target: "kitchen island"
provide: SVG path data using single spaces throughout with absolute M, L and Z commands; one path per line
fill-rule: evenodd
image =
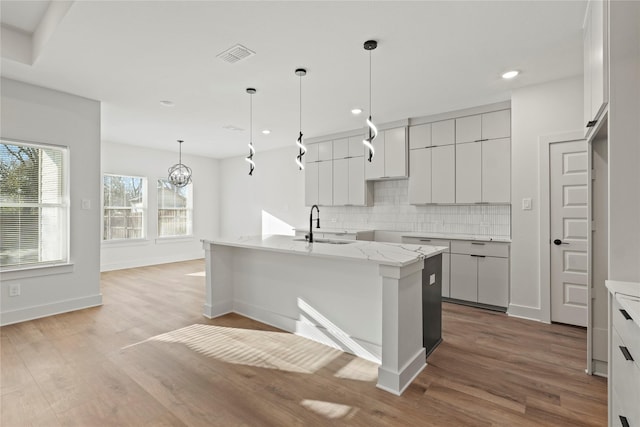
M 400 395 L 426 365 L 422 333 L 422 272 L 425 258 L 438 256 L 445 248 L 402 244 L 362 241 L 333 241 L 309 243 L 291 236 L 274 235 L 265 237 L 249 237 L 232 240 L 203 240 L 206 257 L 206 298 L 203 315 L 212 318 L 234 312 L 340 349 L 380 364 L 378 371 L 378 388 Z

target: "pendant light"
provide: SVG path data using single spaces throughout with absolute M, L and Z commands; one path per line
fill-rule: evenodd
M 296 158 L 296 163 L 301 171 L 304 169 L 304 165 L 302 159 L 305 154 L 307 150 L 303 142 L 303 134 L 301 129 L 302 113 L 302 77 L 306 75 L 306 69 L 299 68 L 295 70 L 295 75 L 299 76 L 300 84 L 300 88 L 299 115 L 300 119 L 299 126 L 299 135 L 296 144 L 299 149 L 298 154 Z
M 192 182 L 192 173 L 191 169 L 182 163 L 181 158 L 181 146 L 184 140 L 178 140 L 179 146 L 179 162 L 168 169 L 168 179 L 170 183 L 177 187 L 184 187 Z
M 371 162 L 375 154 L 375 150 L 372 143 L 376 138 L 378 134 L 377 128 L 372 121 L 371 102 L 371 68 L 371 51 L 377 48 L 377 41 L 373 40 L 369 40 L 364 43 L 364 49 L 369 52 L 369 116 L 366 122 L 369 129 L 368 132 L 368 138 L 363 139 L 363 144 L 369 149 L 369 154 L 368 161 Z
M 245 159 L 249 164 L 249 174 L 251 177 L 255 168 L 255 162 L 253 161 L 253 157 L 255 153 L 255 149 L 253 145 L 252 138 L 252 97 L 256 92 L 256 88 L 247 88 L 246 91 L 250 96 L 250 140 L 248 144 L 249 151 L 249 155 Z

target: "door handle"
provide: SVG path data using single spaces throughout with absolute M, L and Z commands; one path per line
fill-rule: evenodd
M 552 242 L 556 245 L 569 245 L 569 243 L 563 242 L 559 239 L 556 239 Z

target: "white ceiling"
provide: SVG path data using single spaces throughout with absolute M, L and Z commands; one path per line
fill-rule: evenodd
M 586 1 L 422 1 L 260 2 L 174 1 L 74 1 L 31 66 L 2 57 L 1 70 L 4 76 L 102 101 L 102 140 L 176 151 L 176 139 L 184 139 L 183 152 L 221 158 L 245 154 L 249 124 L 249 96 L 244 89 L 255 86 L 253 138 L 257 151 L 290 145 L 294 154 L 298 127 L 299 81 L 293 70 L 304 66 L 309 72 L 303 79 L 303 131 L 306 138 L 363 127 L 364 117 L 353 117 L 349 111 L 354 107 L 368 108 L 368 53 L 361 47 L 366 39 L 379 40 L 378 50 L 373 51 L 373 117 L 379 123 L 454 110 L 508 99 L 513 88 L 580 74 L 582 69 L 582 25 Z M 215 55 L 238 43 L 256 52 L 255 56 L 234 64 L 224 63 Z M 28 13 L 29 2 L 2 1 L 2 23 L 17 26 L 15 16 Z M 512 69 L 521 70 L 521 75 L 511 82 L 499 78 L 502 72 Z M 176 107 L 161 107 L 159 100 L 172 100 Z M 239 132 L 224 128 L 230 125 L 245 129 Z M 268 136 L 259 132 L 265 127 L 273 132 Z

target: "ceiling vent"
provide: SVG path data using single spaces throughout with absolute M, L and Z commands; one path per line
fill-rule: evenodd
M 255 53 L 247 48 L 239 44 L 236 45 L 217 55 L 217 57 L 228 63 L 235 63 L 239 61 L 255 55 Z

